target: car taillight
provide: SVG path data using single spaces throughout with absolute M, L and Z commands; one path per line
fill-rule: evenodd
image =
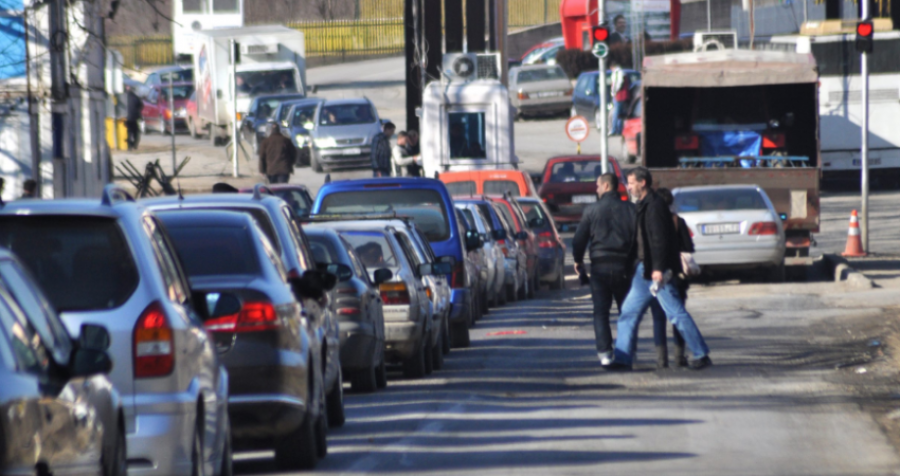
M 762 145 L 763 149 L 784 148 L 786 143 L 785 135 L 782 133 L 777 133 L 771 132 L 763 134 L 762 141 Z
M 529 99 L 529 95 L 530 94 L 519 91 L 521 92 L 518 92 L 518 99 L 522 100 Z
M 164 109 L 164 118 L 167 120 L 171 119 L 172 115 L 172 113 L 170 110 L 166 109 L 165 111 Z
M 247 302 L 238 313 L 209 320 L 204 323 L 205 328 L 211 332 L 253 332 L 277 329 L 280 325 L 273 304 L 266 302 Z
M 694 150 L 699 149 L 699 136 L 691 134 L 692 135 L 687 135 L 677 136 L 675 140 L 675 150 Z
M 541 248 L 555 248 L 556 246 L 555 237 L 551 231 L 545 231 L 538 234 L 538 246 Z
M 391 283 L 384 283 L 379 286 L 380 293 L 384 304 L 389 305 L 393 305 L 410 304 L 410 297 L 408 289 L 405 283 L 399 282 L 395 282 Z
M 430 287 L 426 287 L 426 294 L 429 299 L 429 300 L 433 299 L 433 293 Z
M 134 331 L 133 344 L 133 362 L 135 378 L 141 378 L 162 377 L 170 374 L 174 367 L 174 343 L 173 332 L 168 322 L 160 302 L 153 302 L 144 310 L 136 324 Z
M 451 287 L 455 289 L 462 288 L 466 287 L 466 279 L 464 263 L 458 261 L 454 266 L 452 271 L 451 278 Z
M 564 92 L 565 96 L 572 96 L 574 91 L 574 89 L 568 89 L 565 93 Z
M 506 244 L 506 240 L 497 240 L 497 244 L 499 245 L 504 257 L 508 257 L 509 255 L 509 249 Z
M 748 235 L 773 235 L 777 234 L 777 226 L 775 222 L 757 222 L 752 224 L 749 230 Z
M 337 309 L 337 315 L 351 316 L 355 316 L 360 314 L 361 313 L 360 309 L 356 308 L 341 308 Z

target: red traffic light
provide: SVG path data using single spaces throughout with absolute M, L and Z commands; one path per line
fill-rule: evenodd
M 593 28 L 592 35 L 593 41 L 594 43 L 607 41 L 609 37 L 609 29 L 604 26 L 598 26 Z
M 873 33 L 874 29 L 872 23 L 867 21 L 858 22 L 856 31 L 858 36 L 865 37 L 871 37 Z

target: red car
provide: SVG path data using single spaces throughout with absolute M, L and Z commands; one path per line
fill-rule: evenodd
M 520 248 L 525 250 L 527 261 L 527 284 L 518 290 L 518 299 L 532 299 L 540 284 L 540 274 L 538 270 L 539 252 L 538 235 L 529 227 L 525 212 L 512 195 L 507 193 L 501 196 L 497 195 L 486 196 L 498 203 L 501 212 L 509 223 L 515 228 L 516 238 Z
M 642 99 L 640 95 L 637 95 L 627 110 L 624 120 L 622 135 L 622 156 L 626 158 L 628 164 L 636 163 L 641 156 L 641 152 L 642 116 Z
M 538 195 L 547 205 L 560 228 L 566 230 L 569 225 L 577 225 L 586 206 L 597 201 L 597 192 L 596 180 L 602 173 L 601 160 L 599 156 L 587 155 L 578 155 L 574 156 L 560 156 L 549 159 L 541 176 L 541 182 L 538 189 Z M 609 162 L 613 170 L 619 179 L 619 193 L 623 201 L 628 199 L 623 173 L 616 159 L 609 156 Z
M 142 112 L 142 128 L 144 132 L 152 130 L 163 133 L 171 133 L 171 120 L 174 113 L 174 124 L 176 132 L 187 132 L 187 107 L 189 99 L 194 92 L 194 83 L 178 82 L 172 85 L 174 108 L 170 108 L 169 95 L 169 88 L 168 84 L 152 86 L 144 99 L 144 106 Z

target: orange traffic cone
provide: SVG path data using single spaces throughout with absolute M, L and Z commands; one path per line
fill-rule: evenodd
M 842 256 L 849 257 L 861 257 L 866 256 L 866 252 L 862 248 L 857 210 L 853 210 L 850 218 L 847 243 L 845 250 L 842 254 Z

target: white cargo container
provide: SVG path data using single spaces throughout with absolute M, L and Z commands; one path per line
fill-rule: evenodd
M 200 46 L 194 58 L 194 65 L 199 128 L 208 129 L 213 144 L 230 135 L 232 121 L 239 115 L 246 113 L 253 98 L 262 94 L 285 93 L 305 93 L 306 84 L 305 47 L 303 33 L 277 24 L 229 29 L 218 29 L 200 32 Z M 233 77 L 230 46 L 231 40 L 235 41 L 237 53 L 236 73 Z M 232 99 L 235 88 L 237 97 L 235 105 Z

